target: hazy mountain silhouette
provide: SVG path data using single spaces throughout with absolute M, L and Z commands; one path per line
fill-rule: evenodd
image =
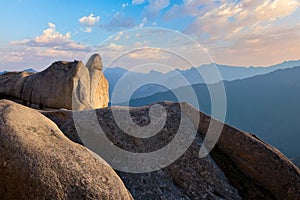
M 229 81 L 224 82 L 227 98 L 227 112 L 226 123 L 232 125 L 245 131 L 253 133 L 265 141 L 276 147 L 289 157 L 300 157 L 300 125 L 299 121 L 300 117 L 300 67 L 294 67 L 294 68 L 278 70 L 265 75 L 261 75 L 241 80 Z M 130 106 L 140 106 L 155 102 L 168 100 L 171 101 L 178 101 L 172 91 L 161 92 L 144 98 L 134 99 L 130 101 Z M 191 86 L 196 92 L 199 101 L 200 109 L 208 114 L 211 114 L 210 109 L 211 103 L 206 84 L 195 84 Z M 174 90 L 180 94 L 184 94 L 187 90 L 187 87 L 181 87 Z
M 9 72 L 7 71 L 4 71 L 0 72 L 0 74 L 3 74 Z
M 37 72 L 37 71 L 31 68 L 23 70 L 23 72 L 30 72 L 34 73 Z M 4 71 L 0 72 L 0 74 L 3 74 L 8 72 L 10 71 Z
M 137 89 L 134 94 L 133 98 L 138 98 L 148 96 L 159 92 L 166 91 L 168 88 L 173 89 L 183 86 L 192 84 L 205 83 L 204 78 L 200 75 L 211 71 L 215 64 L 207 64 L 196 68 L 192 68 L 184 70 L 175 69 L 169 72 L 164 74 L 153 70 L 148 73 L 144 73 L 129 71 L 125 69 L 119 67 L 113 68 L 108 68 L 103 71 L 108 80 L 110 85 L 110 90 L 109 88 L 110 97 L 116 85 L 122 76 L 124 78 L 122 84 L 125 84 L 127 86 L 126 90 L 118 91 L 115 97 L 114 102 L 123 102 L 127 100 L 124 98 L 125 94 L 133 88 L 136 89 L 134 86 L 137 85 L 143 85 L 143 87 Z M 228 81 L 247 78 L 252 77 L 257 75 L 266 74 L 274 71 L 280 69 L 290 68 L 296 66 L 300 66 L 300 60 L 295 61 L 287 61 L 280 64 L 274 65 L 267 67 L 248 67 L 240 66 L 216 65 L 219 71 L 221 76 L 221 80 L 228 80 Z M 206 83 L 214 83 L 215 77 L 213 77 L 211 82 Z M 161 86 L 163 85 L 169 86 L 166 88 Z
M 23 70 L 25 72 L 32 72 L 33 73 L 37 72 L 37 71 L 31 68 Z

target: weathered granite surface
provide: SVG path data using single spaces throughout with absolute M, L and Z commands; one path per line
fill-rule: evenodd
M 119 177 L 111 167 L 101 158 L 97 155 L 81 145 L 74 143 L 66 137 L 63 134 L 53 122 L 38 112 L 34 110 L 7 100 L 0 100 L 0 195 L 0 199 L 72 199 L 132 199 L 130 194 Z
M 102 63 L 101 58 L 97 53 L 88 60 L 87 66 L 81 61 L 68 62 L 64 61 L 59 61 L 55 62 L 49 67 L 43 71 L 38 73 L 18 72 L 10 72 L 0 75 L 0 98 L 6 98 L 28 106 L 41 109 L 50 108 L 63 108 L 71 110 L 77 110 L 101 108 L 106 107 L 108 104 L 109 99 L 108 90 L 108 83 L 102 71 Z
M 119 128 L 114 120 L 112 112 L 123 112 L 122 107 L 111 107 L 95 110 L 100 126 L 110 140 L 116 145 L 125 150 L 132 152 L 151 152 L 161 148 L 168 144 L 174 137 L 177 131 L 181 117 L 181 109 L 183 114 L 193 121 L 198 133 L 190 148 L 177 160 L 167 167 L 153 172 L 135 174 L 133 173 L 118 172 L 118 173 L 135 199 L 201 199 L 205 198 L 210 199 L 299 199 L 300 191 L 300 174 L 299 169 L 295 166 L 281 153 L 276 149 L 260 140 L 255 136 L 225 125 L 221 135 L 215 147 L 209 156 L 201 159 L 198 157 L 201 144 L 206 133 L 209 124 L 212 119 L 189 105 L 184 103 L 180 104 L 176 103 L 164 102 L 159 104 L 167 110 L 167 122 L 161 131 L 154 136 L 147 138 L 139 138 L 131 136 L 125 133 Z M 82 143 L 73 121 L 73 115 L 71 111 L 50 111 L 42 113 L 55 122 L 64 133 L 72 140 L 78 143 Z M 149 112 L 150 106 L 135 108 L 129 108 L 132 119 L 137 125 L 144 126 L 150 123 Z M 83 117 L 85 111 L 80 111 L 75 115 L 80 116 L 81 112 Z M 200 117 L 200 123 L 196 123 L 195 119 Z M 221 123 L 214 120 L 216 124 Z

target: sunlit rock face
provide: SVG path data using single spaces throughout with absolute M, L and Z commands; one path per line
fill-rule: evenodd
M 79 110 L 100 108 L 107 107 L 109 99 L 108 90 L 108 82 L 103 74 L 101 57 L 97 54 L 96 54 L 91 57 L 86 65 L 81 61 L 75 61 L 71 62 L 61 61 L 54 62 L 50 67 L 43 71 L 38 73 L 20 72 L 11 72 L 0 75 L 0 94 L 1 98 L 7 98 L 31 107 L 38 108 L 63 108 L 73 110 Z
M 102 64 L 102 60 L 99 54 L 95 54 L 90 57 L 90 58 L 86 65 L 89 71 L 90 79 L 90 87 L 91 95 L 90 97 L 93 108 L 100 108 L 107 107 L 109 100 L 109 92 L 108 94 L 109 85 L 107 80 L 104 75 L 102 71 L 103 66 Z
M 69 140 L 58 128 L 54 123 L 35 110 L 15 103 L 7 100 L 0 100 L 0 144 L 1 148 L 0 155 L 0 199 L 74 199 L 118 199 L 131 200 L 132 198 L 122 181 L 112 168 L 100 157 L 86 148 Z

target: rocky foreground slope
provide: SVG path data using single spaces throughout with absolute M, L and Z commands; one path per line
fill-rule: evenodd
M 36 111 L 18 104 L 5 100 L 0 100 L 0 199 L 71 199 L 133 199 L 125 187 L 122 181 L 110 166 L 101 158 L 86 148 L 71 141 L 60 131 L 54 123 Z
M 193 108 L 187 104 L 169 103 L 160 103 L 167 111 L 167 121 L 163 129 L 155 136 L 145 139 L 133 137 L 126 134 L 115 124 L 112 112 L 127 112 L 119 107 L 110 107 L 96 110 L 98 120 L 107 137 L 116 145 L 128 151 L 135 152 L 150 152 L 161 148 L 169 143 L 177 132 L 181 116 L 181 109 L 184 108 L 183 114 L 189 117 L 193 121 L 196 115 L 200 116 L 200 123 L 195 125 L 198 129 L 198 133 L 194 141 L 187 151 L 177 160 L 169 166 L 154 172 L 134 174 L 133 173 L 117 172 L 135 199 L 242 199 L 298 199 L 300 194 L 300 170 L 295 166 L 282 154 L 276 149 L 260 140 L 253 135 L 238 130 L 229 126 L 225 125 L 220 138 L 210 155 L 204 158 L 199 158 L 199 150 L 204 137 L 207 131 L 211 118 Z M 82 143 L 74 125 L 73 117 L 72 111 L 50 111 L 42 113 L 55 122 L 68 137 L 75 142 Z M 150 106 L 129 109 L 134 123 L 143 126 L 147 125 L 150 121 L 148 113 Z M 86 111 L 80 111 L 84 117 Z

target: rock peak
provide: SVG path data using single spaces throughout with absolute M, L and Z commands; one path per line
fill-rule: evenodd
M 102 62 L 101 56 L 98 54 L 93 54 L 89 59 L 86 65 L 88 69 L 101 70 L 102 70 L 103 67 Z

